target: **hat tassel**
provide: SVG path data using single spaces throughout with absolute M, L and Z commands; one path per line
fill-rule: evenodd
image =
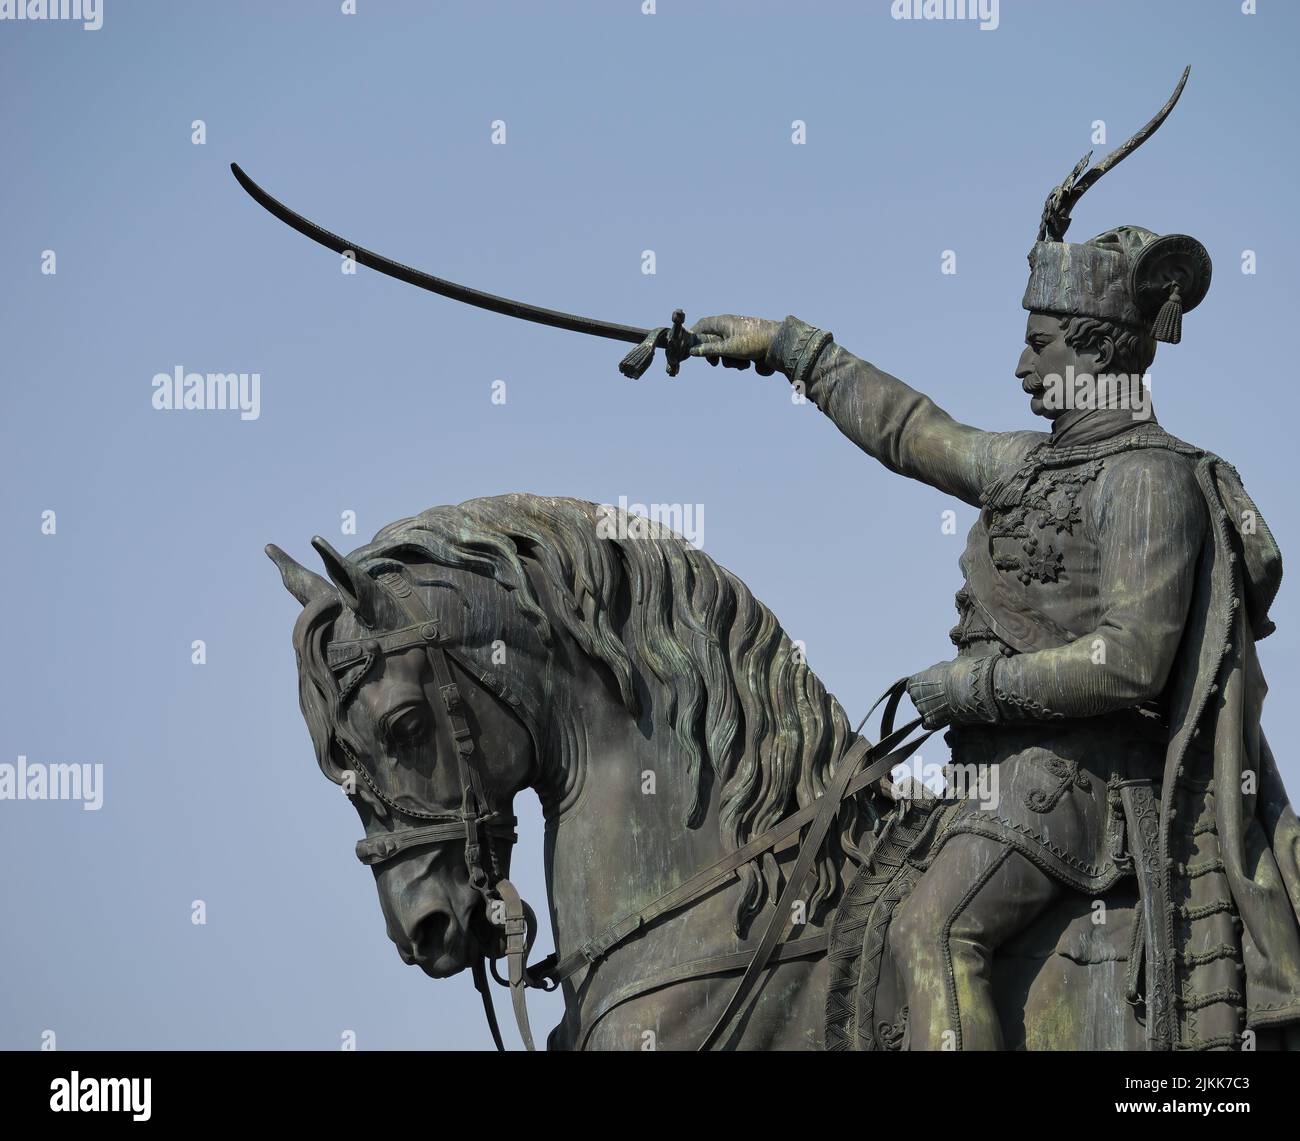
M 1168 297 L 1159 311 L 1152 329 L 1152 335 L 1157 341 L 1175 344 L 1181 342 L 1182 320 L 1182 306 L 1180 288 L 1177 283 L 1172 283 Z

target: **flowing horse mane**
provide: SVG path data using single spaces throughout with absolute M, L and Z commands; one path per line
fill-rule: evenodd
M 666 526 L 615 509 L 573 499 L 510 494 L 439 507 L 386 526 L 352 558 L 355 562 L 419 560 L 481 574 L 504 586 L 545 643 L 553 644 L 555 627 L 561 627 L 591 659 L 605 667 L 632 718 L 650 717 L 670 730 L 665 760 L 688 778 L 692 792 L 683 825 L 695 829 L 706 819 L 714 781 L 718 787 L 719 825 L 724 848 L 732 851 L 822 793 L 838 758 L 855 738 L 842 708 L 817 678 L 768 608 L 740 580 Z M 319 761 L 328 773 L 337 735 L 338 687 L 323 653 L 340 606 L 329 601 L 306 607 L 293 634 L 299 660 L 301 701 Z M 571 802 L 580 786 L 587 761 L 577 713 L 559 685 L 547 696 L 545 724 L 530 726 L 544 751 L 542 783 L 552 804 Z M 849 801 L 817 864 L 817 887 L 807 900 L 810 918 L 834 896 L 845 851 L 860 859 L 856 841 L 871 811 Z M 741 870 L 743 892 L 734 917 L 740 933 L 779 887 L 777 863 L 771 854 Z M 560 604 L 552 613 L 530 583 L 523 560 L 539 565 Z

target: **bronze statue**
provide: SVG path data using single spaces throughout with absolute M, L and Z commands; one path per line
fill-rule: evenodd
M 1015 373 L 1051 431 L 987 432 L 956 423 L 928 399 L 801 321 L 724 316 L 647 331 L 554 314 L 604 336 L 644 333 L 636 369 L 663 346 L 673 369 L 687 354 L 786 376 L 870 456 L 981 509 L 963 558 L 954 658 L 905 679 L 888 692 L 878 744 L 857 735 L 765 607 L 735 577 L 669 530 L 587 503 L 522 495 L 476 500 L 397 521 L 348 557 L 316 539 L 328 579 L 267 548 L 303 609 L 294 630 L 302 706 L 321 769 L 350 793 L 366 828 L 357 855 L 373 868 L 389 933 L 403 957 L 436 978 L 472 968 L 499 1043 L 486 974 L 503 957 L 515 1013 L 528 1046 L 527 988 L 562 986 L 566 1011 L 551 1048 L 802 1048 L 857 1049 L 1138 1048 L 1238 1049 L 1300 1046 L 1300 831 L 1259 724 L 1265 686 L 1255 651 L 1281 578 L 1280 552 L 1231 464 L 1168 433 L 1156 422 L 1140 378 L 1209 289 L 1210 257 L 1196 240 L 1124 225 L 1078 245 L 1063 241 L 1078 197 L 1157 129 L 1181 93 L 1186 71 L 1171 100 L 1137 136 L 1089 171 L 1086 157 L 1048 198 L 1030 259 L 1026 345 Z M 556 954 L 528 965 L 536 920 L 509 881 L 513 796 L 530 786 L 547 815 L 546 867 Z M 893 798 L 880 779 L 919 745 L 918 722 L 947 730 L 955 766 L 997 767 L 999 796 Z M 895 730 L 893 721 L 904 688 L 922 717 Z M 410 271 L 449 295 L 465 288 Z
M 923 854 L 927 869 L 891 921 L 889 939 L 907 1015 L 903 1043 L 913 1048 L 998 1048 L 1006 1044 L 990 967 L 998 953 L 1071 892 L 1102 899 L 1135 878 L 1142 907 L 1128 956 L 1127 999 L 1142 1011 L 1152 1047 L 1237 1048 L 1247 1030 L 1261 1035 L 1300 1021 L 1300 880 L 1295 861 L 1300 834 L 1258 720 L 1265 688 L 1253 644 L 1273 630 L 1267 614 L 1281 578 L 1281 553 L 1232 465 L 1169 434 L 1155 422 L 1140 385 L 1160 341 L 1178 343 L 1183 315 L 1203 299 L 1210 283 L 1209 254 L 1193 239 L 1124 225 L 1077 245 L 1063 242 L 1071 210 L 1087 187 L 1158 128 L 1183 89 L 1186 71 L 1168 105 L 1137 137 L 1085 175 L 1086 157 L 1048 198 L 1030 260 L 1025 347 L 1015 370 L 1035 412 L 1052 420 L 1051 432 L 985 432 L 955 422 L 927 398 L 833 343 L 831 336 L 792 317 L 781 323 L 719 316 L 696 324 L 693 354 L 739 366 L 750 360 L 785 373 L 858 445 L 889 468 L 982 508 L 961 563 L 966 582 L 957 595 L 956 657 L 909 678 L 908 691 L 929 727 L 949 725 L 954 764 L 998 765 L 1002 795 L 993 809 L 966 800 Z M 1107 395 L 1072 408 L 1059 398 L 1064 377 L 1114 378 Z M 1060 995 L 1033 996 L 1045 1015 Z

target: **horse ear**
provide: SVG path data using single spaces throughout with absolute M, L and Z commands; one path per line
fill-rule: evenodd
M 279 569 L 284 585 L 303 607 L 322 597 L 329 596 L 335 593 L 328 581 L 303 566 L 274 544 L 268 544 L 265 548 L 266 553 Z
M 315 536 L 312 540 L 312 545 L 322 559 L 327 573 L 346 605 L 370 628 L 378 626 L 379 598 L 380 587 L 371 577 L 338 552 L 323 537 Z

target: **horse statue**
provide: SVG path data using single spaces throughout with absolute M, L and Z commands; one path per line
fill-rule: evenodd
M 894 687 L 880 744 L 861 738 L 771 613 L 740 580 L 668 528 L 617 509 L 570 499 L 511 494 L 431 509 L 383 528 L 371 543 L 345 557 L 317 537 L 325 578 L 268 546 L 286 585 L 303 607 L 293 631 L 304 716 L 321 770 L 348 792 L 365 828 L 357 855 L 372 868 L 387 929 L 403 960 L 437 979 L 472 969 L 500 1048 L 485 966 L 508 988 L 525 1042 L 533 1047 L 524 998 L 529 987 L 562 988 L 565 1014 L 546 1041 L 549 1049 L 898 1049 L 907 1047 L 906 1011 L 891 953 L 891 930 L 907 922 L 906 902 L 955 805 L 940 796 L 900 796 L 883 777 L 920 742 L 900 744 L 915 724 L 893 731 Z M 1132 878 L 1107 893 L 1104 924 L 1082 893 L 1053 907 L 989 966 L 1006 1043 L 1028 1049 L 1142 1048 L 1144 1034 Z M 527 964 L 537 920 L 509 881 L 515 795 L 535 791 L 546 820 L 544 860 L 555 955 Z

